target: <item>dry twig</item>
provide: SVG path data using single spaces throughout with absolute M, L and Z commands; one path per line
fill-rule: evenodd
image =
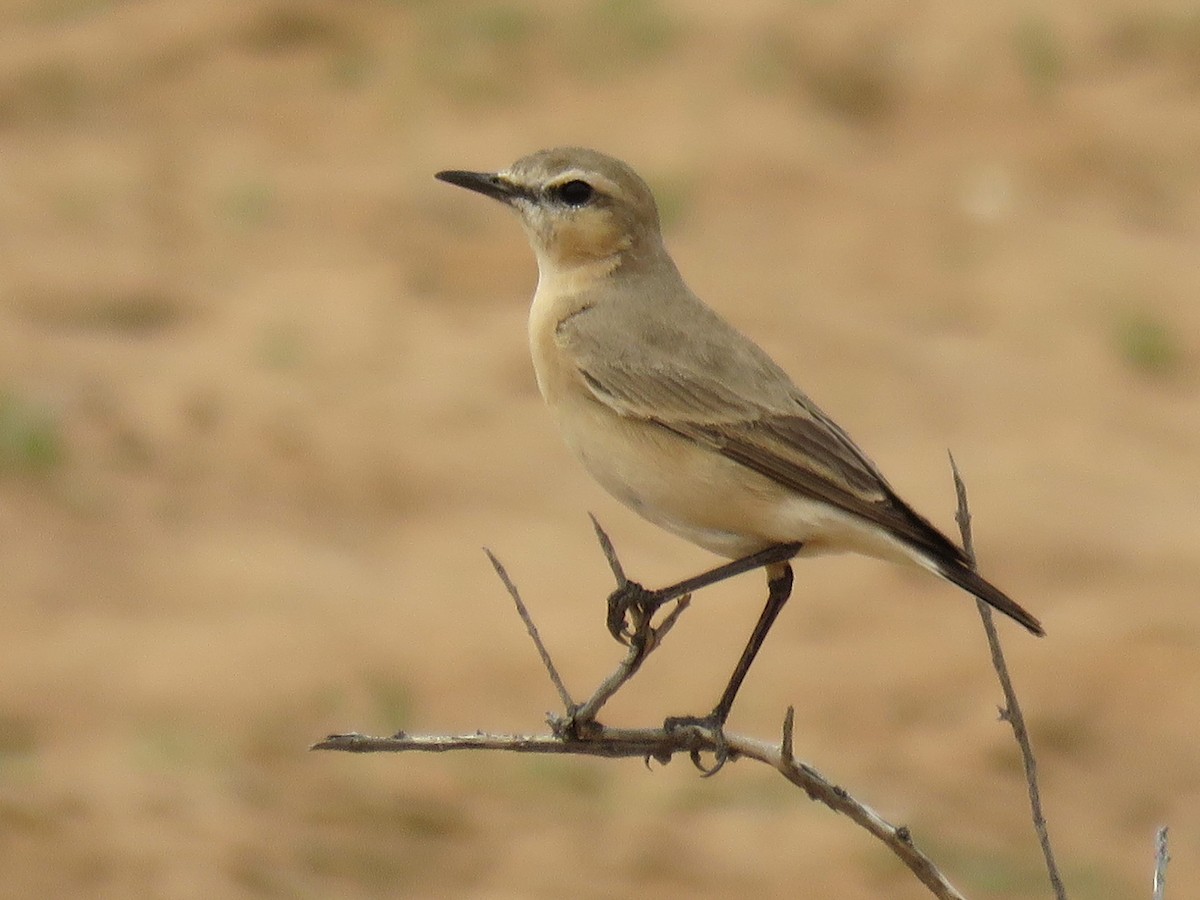
M 634 634 L 626 654 L 614 670 L 581 705 L 573 702 L 517 589 L 496 557 L 485 551 L 510 594 L 565 707 L 565 715 L 549 715 L 550 734 L 535 735 L 499 734 L 433 735 L 410 736 L 401 731 L 389 737 L 374 737 L 357 733 L 333 734 L 313 745 L 311 749 L 356 752 L 445 752 L 455 750 L 500 750 L 520 753 L 567 754 L 616 758 L 640 758 L 666 764 L 675 754 L 686 753 L 699 768 L 700 753 L 716 753 L 731 761 L 746 757 L 769 765 L 813 799 L 846 816 L 884 843 L 939 900 L 962 900 L 963 896 L 914 844 L 908 827 L 892 825 L 870 808 L 824 778 L 815 768 L 794 758 L 793 709 L 788 708 L 779 745 L 695 726 L 672 728 L 625 729 L 605 727 L 594 718 L 607 700 L 636 674 L 642 663 L 661 643 L 688 604 L 689 596 L 680 597 L 656 626 L 647 615 L 634 622 Z M 619 587 L 628 580 L 608 537 L 593 517 L 597 537 Z
M 1034 826 L 1044 858 L 1051 886 L 1057 900 L 1066 900 L 1067 895 L 1054 855 L 1042 806 L 1035 758 L 1022 711 L 1011 678 L 990 607 L 982 601 L 976 601 L 988 641 L 992 662 L 1000 683 L 1006 704 L 999 711 L 1000 718 L 1010 724 L 1020 751 L 1024 767 Z M 959 527 L 964 550 L 972 566 L 976 565 L 966 488 L 952 453 L 949 457 L 954 480 L 957 500 L 956 521 Z
M 540 634 L 521 597 L 517 588 L 510 578 L 505 568 L 491 550 L 485 547 L 484 551 L 514 602 L 518 612 L 532 640 L 564 707 L 572 711 L 576 706 L 562 680 L 545 645 L 541 639 Z
M 725 734 L 722 746 L 710 731 L 692 726 L 670 731 L 661 728 L 641 729 L 608 728 L 595 722 L 575 735 L 536 735 L 490 734 L 408 736 L 402 732 L 390 737 L 374 737 L 355 733 L 331 735 L 310 749 L 356 752 L 444 752 L 454 750 L 500 750 L 519 753 L 566 754 L 612 758 L 640 758 L 666 764 L 676 753 L 696 754 L 724 749 L 732 759 L 745 758 L 768 764 L 813 799 L 852 820 L 886 845 L 938 899 L 963 900 L 963 895 L 956 890 L 928 857 L 915 847 L 907 826 L 894 826 L 811 767 L 791 755 L 793 710 L 789 707 L 780 746 L 737 735 Z
M 779 745 L 690 725 L 676 728 L 621 729 L 607 727 L 595 720 L 600 709 L 639 669 L 647 657 L 657 648 L 688 605 L 690 594 L 680 597 L 656 626 L 651 614 L 632 606 L 633 630 L 625 656 L 585 702 L 574 703 L 516 587 L 497 558 L 485 549 L 500 579 L 511 596 L 564 707 L 565 715 L 549 714 L 550 735 L 487 734 L 410 736 L 401 731 L 389 737 L 374 737 L 355 733 L 333 734 L 313 745 L 311 749 L 356 752 L 444 752 L 454 750 L 500 750 L 519 753 L 568 754 L 615 758 L 630 757 L 667 763 L 676 753 L 686 753 L 705 774 L 714 774 L 725 760 L 753 759 L 771 766 L 813 799 L 851 819 L 887 846 L 938 899 L 954 900 L 963 898 L 929 858 L 914 846 L 908 827 L 893 825 L 794 756 L 794 709 L 788 708 Z M 1033 751 L 989 607 L 977 603 L 1005 700 L 1000 716 L 1011 725 L 1023 759 L 1035 827 L 1056 898 L 1065 900 L 1066 895 L 1051 846 L 1041 803 Z M 975 561 L 965 484 L 951 455 L 958 505 L 956 516 L 968 559 Z M 629 583 L 607 533 L 592 517 L 597 537 L 619 588 Z M 1168 860 L 1166 828 L 1159 831 L 1154 900 L 1162 900 Z M 716 753 L 721 764 L 709 771 L 699 764 L 700 753 Z
M 1165 900 L 1166 873 L 1170 857 L 1168 851 L 1168 826 L 1163 826 L 1158 831 L 1156 837 L 1156 862 L 1153 883 L 1153 900 Z

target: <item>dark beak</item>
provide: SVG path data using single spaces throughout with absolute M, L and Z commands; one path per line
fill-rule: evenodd
M 508 204 L 525 193 L 523 189 L 497 174 L 455 170 L 440 171 L 434 176 L 439 180 L 483 194 Z

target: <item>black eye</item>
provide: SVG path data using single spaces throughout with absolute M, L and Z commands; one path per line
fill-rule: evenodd
M 568 205 L 577 207 L 585 204 L 592 198 L 594 191 L 591 185 L 582 180 L 570 180 L 554 190 L 560 200 Z

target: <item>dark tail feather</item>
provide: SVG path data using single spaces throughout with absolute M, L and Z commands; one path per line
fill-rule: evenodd
M 972 594 L 998 611 L 1013 619 L 1035 635 L 1044 636 L 1045 632 L 1040 622 L 1017 603 L 974 571 L 962 564 L 955 562 L 946 563 L 939 561 L 938 570 L 943 577 Z

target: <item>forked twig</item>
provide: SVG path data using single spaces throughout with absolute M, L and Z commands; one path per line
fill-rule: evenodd
M 564 705 L 565 716 L 550 715 L 551 735 L 492 734 L 436 735 L 411 736 L 401 731 L 390 737 L 374 737 L 355 732 L 329 735 L 310 749 L 352 752 L 445 752 L 455 750 L 498 750 L 521 753 L 568 754 L 614 758 L 630 757 L 667 763 L 676 754 L 685 753 L 695 762 L 701 753 L 721 754 L 725 759 L 749 758 L 769 765 L 813 799 L 851 819 L 887 846 L 939 900 L 963 900 L 963 896 L 914 844 L 907 826 L 894 826 L 794 755 L 794 709 L 788 708 L 779 745 L 697 727 L 633 729 L 609 728 L 594 720 L 599 710 L 639 669 L 644 661 L 662 642 L 688 604 L 689 596 L 680 597 L 656 626 L 648 613 L 634 622 L 634 634 L 625 657 L 584 703 L 575 706 L 517 590 L 500 561 L 489 551 L 485 551 L 513 600 Z M 593 517 L 597 537 L 619 587 L 627 582 L 624 571 L 607 535 Z
M 626 655 L 614 671 L 601 683 L 590 697 L 574 711 L 569 722 L 559 723 L 552 719 L 549 724 L 557 731 L 562 726 L 576 726 L 582 723 L 593 722 L 600 709 L 639 669 L 648 656 L 661 642 L 690 603 L 690 595 L 678 599 L 659 625 L 653 628 L 647 627 L 645 641 L 630 641 Z
M 1057 900 L 1066 900 L 1067 896 L 1053 851 L 1041 801 L 1036 762 L 1024 717 L 1011 678 L 990 607 L 981 600 L 976 601 L 987 638 L 992 662 L 1003 692 L 1005 704 L 1000 710 L 1000 718 L 1010 724 L 1021 754 L 1027 785 L 1034 827 L 1044 858 L 1051 886 Z M 957 503 L 956 519 L 963 542 L 963 549 L 972 567 L 976 566 L 970 515 L 965 484 L 952 454 L 948 454 L 955 484 Z

